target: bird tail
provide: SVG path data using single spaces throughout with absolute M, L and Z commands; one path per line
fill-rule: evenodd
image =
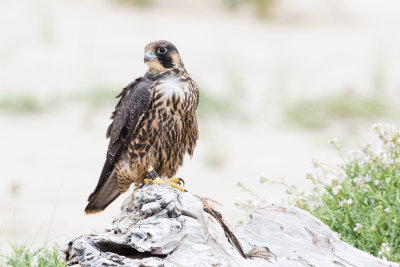
M 94 192 L 89 196 L 88 203 L 85 209 L 85 214 L 94 214 L 102 211 L 121 194 L 118 188 L 117 181 L 117 174 L 114 168 L 110 174 L 107 180 L 101 185 L 99 189 Z

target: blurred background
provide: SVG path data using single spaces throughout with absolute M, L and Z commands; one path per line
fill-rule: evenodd
M 96 185 L 105 157 L 108 142 L 105 138 L 105 131 L 110 122 L 109 117 L 117 101 L 115 97 L 123 87 L 147 70 L 143 62 L 144 45 L 154 40 L 165 39 L 173 42 L 178 48 L 188 70 L 200 86 L 201 96 L 199 111 L 200 141 L 192 159 L 187 158 L 178 175 L 186 180 L 186 188 L 192 193 L 211 198 L 222 204 L 221 210 L 233 226 L 245 216 L 234 204 L 246 195 L 236 184 L 240 181 L 268 200 L 281 201 L 285 194 L 285 187 L 259 184 L 259 177 L 281 178 L 300 189 L 307 190 L 306 173 L 311 166 L 310 160 L 316 156 L 326 162 L 336 162 L 336 153 L 328 144 L 328 138 L 338 137 L 347 147 L 355 147 L 370 139 L 372 122 L 390 122 L 396 124 L 399 117 L 400 71 L 400 1 L 391 0 L 192 0 L 0 0 L 0 235 L 0 252 L 8 251 L 8 243 L 25 243 L 32 246 L 63 241 L 81 234 L 102 230 L 110 224 L 127 194 L 123 195 L 105 211 L 97 215 L 85 216 L 83 212 L 87 198 Z

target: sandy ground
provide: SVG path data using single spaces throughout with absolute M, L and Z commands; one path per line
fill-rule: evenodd
M 105 1 L 49 0 L 28 1 L 0 0 L 0 96 L 26 92 L 33 93 L 44 99 L 56 96 L 66 96 L 102 85 L 119 89 L 146 70 L 142 62 L 144 45 L 153 40 L 166 39 L 173 41 L 179 49 L 189 71 L 205 91 L 217 95 L 231 95 L 233 87 L 241 87 L 241 111 L 245 111 L 246 117 L 239 119 L 214 118 L 200 121 L 200 142 L 192 160 L 187 159 L 177 175 L 185 179 L 188 191 L 212 198 L 222 204 L 221 210 L 233 224 L 244 217 L 234 206 L 234 201 L 248 197 L 235 186 L 236 181 L 241 180 L 271 201 L 280 201 L 284 195 L 284 189 L 274 186 L 259 186 L 257 180 L 262 175 L 277 178 L 284 177 L 288 183 L 307 189 L 305 175 L 311 165 L 309 160 L 316 155 L 326 161 L 335 162 L 335 154 L 327 143 L 328 138 L 337 136 L 344 139 L 353 147 L 371 139 L 370 121 L 333 125 L 327 129 L 318 131 L 300 130 L 282 123 L 282 106 L 295 100 L 330 94 L 349 89 L 370 93 L 378 89 L 374 79 L 377 73 L 384 73 L 380 93 L 393 100 L 398 95 L 400 80 L 400 36 L 397 31 L 400 22 L 398 1 L 388 1 L 382 6 L 379 1 L 328 1 L 323 5 L 310 0 L 300 7 L 293 1 L 281 1 L 274 12 L 274 19 L 265 21 L 254 18 L 245 12 L 229 13 L 198 1 L 183 5 L 178 1 L 147 9 L 122 7 Z M 84 216 L 83 211 L 87 196 L 94 188 L 104 160 L 107 143 L 105 132 L 112 106 L 90 111 L 84 105 L 75 103 L 62 106 L 47 114 L 19 115 L 0 114 L 0 159 L 2 172 L 0 182 L 0 251 L 8 251 L 8 242 L 17 242 L 35 245 L 62 241 L 77 235 L 105 228 L 117 213 L 121 202 L 127 196 L 122 196 L 104 212 L 94 216 Z M 204 158 L 216 151 L 223 155 L 221 166 L 213 167 L 206 164 Z

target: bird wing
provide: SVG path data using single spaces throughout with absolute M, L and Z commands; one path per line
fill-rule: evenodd
M 121 97 L 111 117 L 113 120 L 107 130 L 106 137 L 110 139 L 106 159 L 97 185 L 93 193 L 89 197 L 88 201 L 90 201 L 100 188 L 105 183 L 119 158 L 123 149 L 130 141 L 135 134 L 138 127 L 145 113 L 149 108 L 152 97 L 151 89 L 153 81 L 140 77 L 124 88 L 120 94 L 116 98 Z

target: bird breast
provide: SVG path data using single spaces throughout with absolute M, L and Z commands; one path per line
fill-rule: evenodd
M 185 98 L 185 94 L 190 92 L 189 91 L 189 90 L 186 82 L 182 81 L 180 78 L 176 77 L 169 77 L 162 81 L 159 91 L 164 96 L 162 97 L 169 98 L 173 96 L 179 98 Z
M 155 106 L 163 107 L 170 112 L 174 113 L 176 115 L 182 116 L 189 112 L 192 108 L 191 100 L 193 97 L 193 93 L 189 87 L 189 83 L 185 80 L 181 78 L 170 77 L 161 81 L 159 85 L 156 87 Z

